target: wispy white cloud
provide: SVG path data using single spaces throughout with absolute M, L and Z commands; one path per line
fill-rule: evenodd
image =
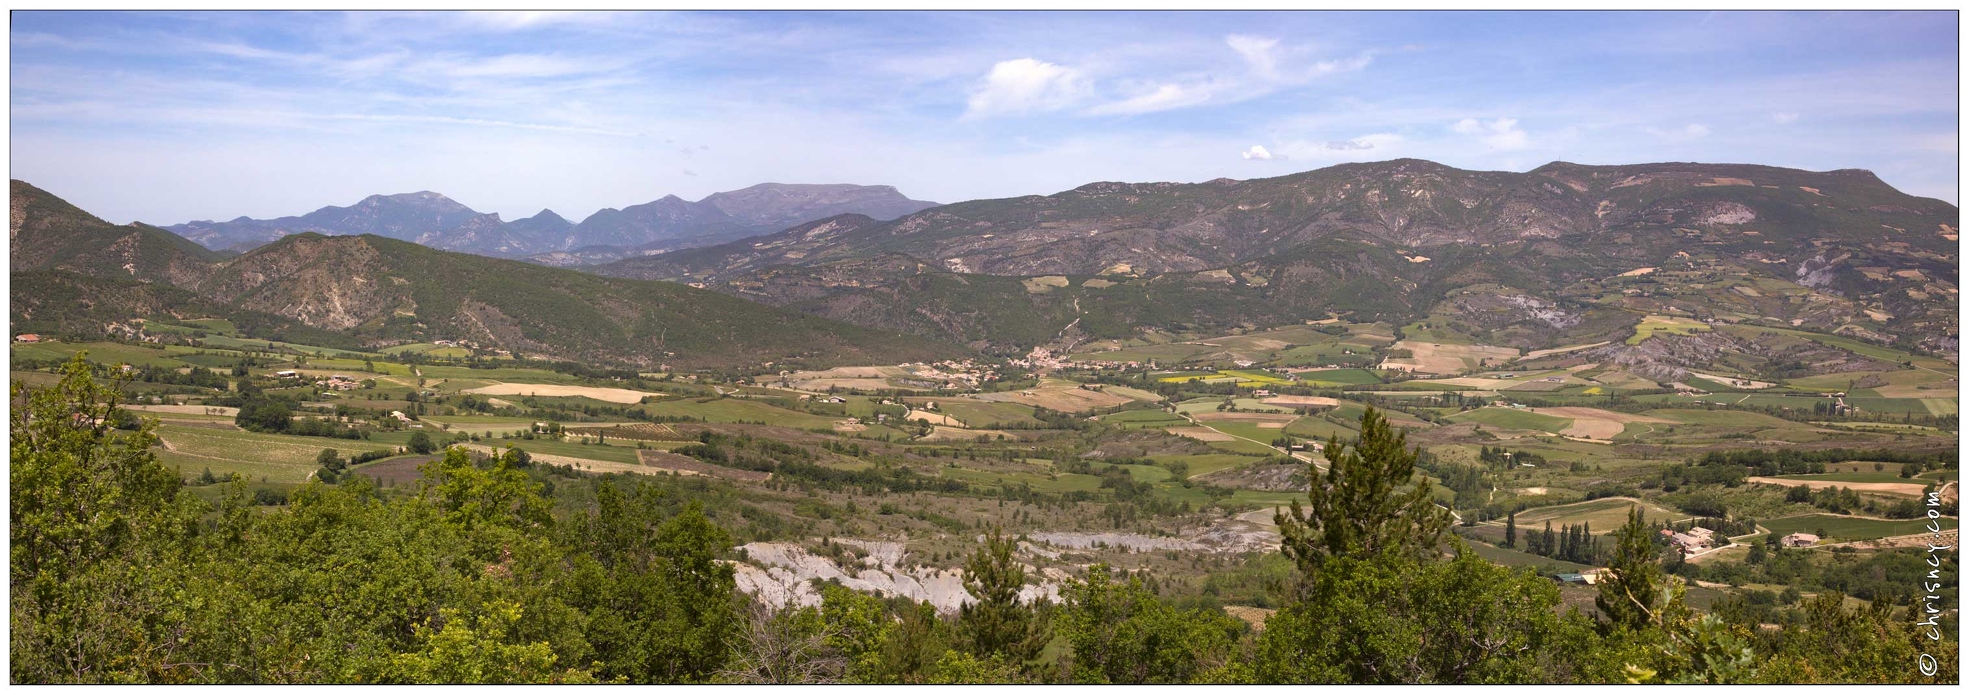
M 1278 59 L 1275 52 L 1280 40 L 1273 38 L 1234 34 L 1226 37 L 1227 44 L 1241 56 L 1257 74 L 1267 79 L 1276 79 L 1278 72 Z
M 774 180 L 898 184 L 914 197 L 948 201 L 1064 190 L 1092 180 L 1194 180 L 1414 156 L 1467 168 L 1523 170 L 1553 160 L 1606 164 L 1676 159 L 1722 159 L 1815 169 L 1866 168 L 1911 192 L 1954 199 L 1957 98 L 1953 20 L 1938 14 L 1784 16 L 1785 30 L 1758 32 L 1751 43 L 1713 41 L 1714 28 L 1691 39 L 1677 15 L 1552 15 L 1553 31 L 1501 27 L 1476 38 L 1452 21 L 1423 17 L 1398 29 L 1341 15 L 1213 13 L 1020 14 L 773 13 L 477 14 L 470 13 L 15 13 L 11 81 L 15 173 L 113 218 L 171 222 L 201 216 L 301 212 L 379 191 L 433 189 L 499 212 L 597 209 L 675 193 L 689 197 Z M 1790 50 L 1804 40 L 1828 48 L 1808 55 Z M 1730 63 L 1727 75 L 1693 66 Z M 1607 58 L 1609 47 L 1648 46 Z
M 1712 132 L 1708 126 L 1697 123 L 1690 123 L 1679 127 L 1666 129 L 1653 127 L 1643 128 L 1644 131 L 1665 141 L 1678 142 L 1686 142 L 1708 137 Z
M 1180 84 L 1167 83 L 1158 85 L 1137 95 L 1122 100 L 1099 105 L 1088 109 L 1087 113 L 1093 115 L 1133 115 L 1186 107 L 1206 103 L 1211 99 L 1213 90 L 1206 84 Z
M 1520 150 L 1529 147 L 1531 143 L 1528 133 L 1518 126 L 1518 120 L 1514 118 L 1499 118 L 1488 121 L 1483 121 L 1473 118 L 1464 118 L 1453 124 L 1450 129 L 1456 133 L 1477 137 L 1488 149 L 1504 151 Z
M 1105 69 L 1070 68 L 1029 58 L 997 62 L 971 96 L 965 118 L 1067 111 L 1084 116 L 1129 116 L 1203 106 L 1220 106 L 1244 102 L 1308 83 L 1326 76 L 1363 70 L 1373 62 L 1371 54 L 1364 53 L 1350 58 L 1310 61 L 1291 59 L 1306 52 L 1284 45 L 1279 38 L 1234 34 L 1224 37 L 1224 44 L 1239 60 L 1228 64 L 1211 64 L 1185 69 L 1175 74 L 1138 76 L 1126 68 L 1128 61 L 1109 56 L 1099 62 Z
M 620 13 L 605 11 L 474 11 L 463 14 L 470 22 L 492 29 L 504 31 L 522 30 L 546 26 L 570 24 L 598 24 L 613 21 L 620 17 Z
M 1312 76 L 1361 71 L 1368 67 L 1372 62 L 1372 54 L 1364 53 L 1355 57 L 1344 59 L 1319 61 L 1313 65 Z

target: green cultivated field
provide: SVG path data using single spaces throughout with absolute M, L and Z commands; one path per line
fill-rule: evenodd
M 1863 483 L 1893 483 L 1924 484 L 1929 481 L 1918 478 L 1902 478 L 1898 476 L 1899 464 L 1893 464 L 1881 472 L 1844 472 L 1820 474 L 1773 476 L 1778 479 L 1804 481 L 1829 481 Z
M 713 422 L 762 422 L 772 425 L 806 429 L 831 428 L 837 419 L 793 411 L 744 399 L 722 398 L 699 403 L 697 399 L 684 399 L 666 400 L 639 406 L 644 412 L 660 416 L 700 418 Z
M 183 476 L 194 476 L 208 467 L 216 474 L 237 472 L 256 482 L 263 478 L 274 483 L 302 483 L 317 467 L 315 460 L 321 449 L 334 448 L 343 455 L 385 448 L 392 444 L 375 440 L 354 440 L 262 434 L 233 429 L 167 423 L 160 425 L 159 432 L 166 444 L 156 450 L 161 461 L 178 467 Z
M 1450 419 L 1460 422 L 1472 422 L 1502 428 L 1536 430 L 1557 433 L 1571 425 L 1571 419 L 1550 416 L 1523 410 L 1509 408 L 1487 407 L 1454 415 Z
M 1361 385 L 1382 383 L 1380 377 L 1372 371 L 1363 369 L 1334 369 L 1300 372 L 1301 384 L 1316 387 L 1347 385 Z
M 1672 420 L 1683 423 L 1735 428 L 1758 427 L 1782 429 L 1808 427 L 1798 423 L 1756 413 L 1718 410 L 1688 410 L 1667 409 L 1648 411 L 1646 415 Z
M 1150 456 L 1151 459 L 1163 464 L 1181 462 L 1188 466 L 1189 477 L 1195 477 L 1222 470 L 1236 468 L 1258 462 L 1262 458 L 1230 454 L 1195 454 L 1191 455 L 1162 455 Z
M 112 365 L 125 363 L 140 366 L 187 366 L 177 356 L 190 354 L 195 351 L 189 348 L 175 347 L 163 349 L 153 349 L 113 343 L 47 343 L 23 344 L 15 343 L 12 348 L 11 357 L 16 360 L 43 360 L 66 361 L 80 351 L 87 351 L 87 358 L 92 362 Z
M 1896 536 L 1928 533 L 1928 519 L 1884 520 L 1851 517 L 1828 514 L 1810 514 L 1763 521 L 1759 523 L 1778 536 L 1801 532 L 1817 534 L 1821 530 L 1826 531 L 1821 537 L 1837 541 L 1868 540 Z M 1944 518 L 1939 520 L 1943 529 L 1957 528 L 1957 519 Z
M 1655 335 L 1686 335 L 1711 330 L 1707 323 L 1693 319 L 1654 315 L 1649 315 L 1636 328 L 1636 334 L 1627 340 L 1629 345 L 1638 344 Z
M 971 428 L 987 428 L 1015 424 L 1034 425 L 1039 422 L 1031 417 L 1034 408 L 1023 404 L 1003 402 L 986 402 L 961 399 L 945 399 L 938 402 L 940 410 L 945 414 L 958 420 Z
M 1176 415 L 1159 410 L 1135 410 L 1101 416 L 1101 421 L 1128 429 L 1157 428 L 1189 425 L 1188 421 Z
M 1595 535 L 1613 531 L 1627 521 L 1630 509 L 1639 505 L 1645 518 L 1650 521 L 1687 519 L 1690 515 L 1648 502 L 1625 498 L 1604 498 L 1577 503 L 1530 509 L 1517 513 L 1517 524 L 1521 532 L 1535 526 L 1542 529 L 1544 523 L 1549 520 L 1555 529 L 1571 524 L 1589 523 Z
M 1576 573 L 1589 568 L 1589 566 L 1537 555 L 1512 549 L 1502 548 L 1486 543 L 1467 543 L 1468 547 L 1480 557 L 1495 563 L 1510 567 L 1528 567 L 1550 572 Z

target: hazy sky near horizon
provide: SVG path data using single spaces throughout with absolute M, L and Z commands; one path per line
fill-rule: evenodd
M 1865 167 L 1905 192 L 1957 201 L 1957 24 L 1953 13 L 1502 12 L 476 13 L 14 12 L 11 33 L 11 173 L 114 222 L 281 217 L 354 202 L 369 194 L 433 190 L 511 221 L 549 207 L 572 219 L 673 194 L 691 199 L 763 182 L 891 184 L 911 197 L 942 202 L 1056 192 L 1094 181 L 1194 181 L 1275 176 L 1345 162 L 1417 157 L 1465 168 L 1522 171 L 1556 160 L 1593 164 L 1683 161 L 1756 163 L 1819 170 Z

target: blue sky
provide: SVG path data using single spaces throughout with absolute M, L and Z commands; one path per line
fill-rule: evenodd
M 1524 171 L 1553 160 L 1605 164 L 1669 161 L 1749 162 L 1811 169 L 1868 168 L 1904 191 L 1956 201 L 1958 27 L 1954 13 L 789 13 L 19 13 L 11 15 L 11 173 L 115 222 L 272 217 L 351 203 L 368 194 L 434 190 L 512 220 L 549 207 L 572 219 L 674 193 L 692 199 L 761 182 L 892 184 L 913 197 L 944 202 L 1056 192 L 1096 180 L 1191 181 L 1275 176 L 1350 161 L 1418 157 L 1466 168 Z

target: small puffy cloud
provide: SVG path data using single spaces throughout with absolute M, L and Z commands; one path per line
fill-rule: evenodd
M 1649 127 L 1643 130 L 1663 140 L 1682 142 L 1700 139 L 1711 134 L 1711 129 L 1703 124 L 1690 123 L 1678 128 L 1662 129 Z
M 1782 125 L 1794 123 L 1798 120 L 1800 115 L 1795 112 L 1778 112 L 1772 114 L 1772 120 L 1776 123 Z
M 1079 100 L 1085 91 L 1084 78 L 1074 69 L 1030 58 L 1023 58 L 996 63 L 969 99 L 966 117 L 980 117 L 998 115 L 1014 115 L 1062 109 Z
M 1500 150 L 1513 150 L 1524 149 L 1530 145 L 1528 134 L 1518 126 L 1518 120 L 1514 118 L 1500 118 L 1485 122 L 1474 118 L 1465 118 L 1452 125 L 1451 130 L 1460 134 L 1478 136 L 1488 148 Z
M 1253 145 L 1249 148 L 1241 153 L 1241 157 L 1246 160 L 1284 160 L 1288 158 L 1284 155 L 1271 152 L 1266 148 L 1261 145 Z
M 1366 139 L 1347 140 L 1329 141 L 1323 145 L 1323 149 L 1339 151 L 1358 150 L 1367 150 L 1375 148 L 1375 143 Z

